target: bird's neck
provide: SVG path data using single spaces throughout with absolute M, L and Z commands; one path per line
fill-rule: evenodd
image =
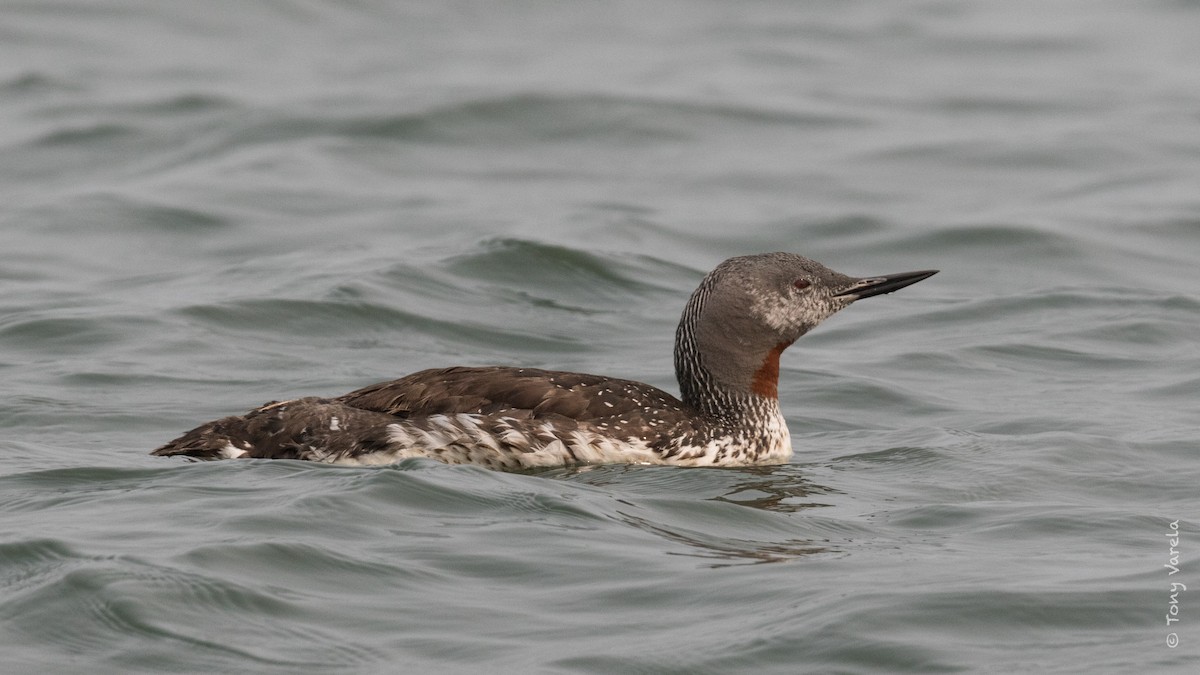
M 702 339 L 699 324 L 703 317 L 708 288 L 702 284 L 686 305 L 676 332 L 674 362 L 682 400 L 690 408 L 705 417 L 734 425 L 739 425 L 778 414 L 778 384 L 780 355 L 791 343 L 782 343 L 766 348 L 758 348 L 729 340 Z

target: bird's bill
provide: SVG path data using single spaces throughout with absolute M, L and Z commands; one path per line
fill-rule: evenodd
M 851 297 L 852 301 L 890 293 L 916 283 L 936 274 L 939 270 L 923 270 L 918 271 L 892 274 L 858 279 L 848 288 L 835 294 L 835 297 Z

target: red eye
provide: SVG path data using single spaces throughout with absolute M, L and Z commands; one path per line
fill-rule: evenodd
M 793 282 L 793 286 L 797 289 L 802 290 L 808 288 L 811 284 L 811 282 L 805 279 L 798 279 Z

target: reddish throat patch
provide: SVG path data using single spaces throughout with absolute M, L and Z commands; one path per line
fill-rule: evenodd
M 778 384 L 780 356 L 784 350 L 793 343 L 785 342 L 776 345 L 767 355 L 753 377 L 750 390 L 761 396 L 774 399 L 778 399 Z

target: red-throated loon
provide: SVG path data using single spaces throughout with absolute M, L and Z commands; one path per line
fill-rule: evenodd
M 859 299 L 889 293 L 932 276 L 936 270 L 857 278 L 837 273 L 812 260 L 787 252 L 728 258 L 705 277 L 686 305 L 676 332 L 674 362 L 682 398 L 640 382 L 579 373 L 505 367 L 457 367 L 421 371 L 396 380 L 375 384 L 336 398 L 308 397 L 266 404 L 250 412 L 207 423 L 153 451 L 155 455 L 184 455 L 199 459 L 284 458 L 346 464 L 387 464 L 411 457 L 427 457 L 453 464 L 470 463 L 503 470 L 582 464 L 625 463 L 725 466 L 783 463 L 792 453 L 790 436 L 776 396 L 780 355 L 790 344 L 831 315 Z

